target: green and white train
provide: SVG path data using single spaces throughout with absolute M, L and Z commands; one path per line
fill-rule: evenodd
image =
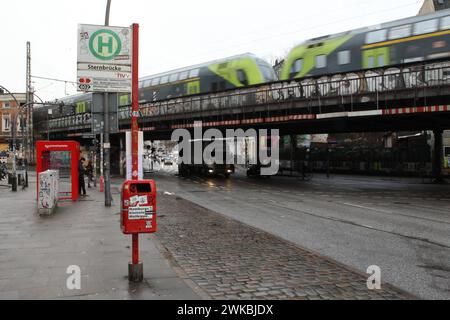
M 189 95 L 214 92 L 277 81 L 277 77 L 270 64 L 252 54 L 248 53 L 187 67 L 139 79 L 139 99 L 141 103 L 154 102 Z M 35 112 L 36 121 L 44 121 L 47 117 L 47 109 L 52 109 L 52 118 L 59 118 L 51 121 L 51 126 L 55 127 L 71 125 L 86 121 L 86 117 L 90 117 L 92 101 L 92 93 L 81 94 L 61 98 L 57 102 L 65 103 L 60 106 L 53 105 L 40 108 Z M 120 94 L 118 103 L 120 108 L 131 104 L 130 94 Z
M 150 102 L 173 98 L 188 95 L 215 92 L 276 81 L 277 77 L 271 65 L 265 61 L 251 54 L 245 54 L 183 68 L 147 77 L 140 79 L 140 84 L 139 99 L 143 102 Z
M 374 68 L 399 65 L 416 62 L 429 61 L 439 59 L 450 58 L 450 9 L 422 16 L 412 17 L 369 27 L 317 38 L 306 41 L 292 49 L 286 58 L 279 80 L 291 80 L 328 74 L 347 73 Z

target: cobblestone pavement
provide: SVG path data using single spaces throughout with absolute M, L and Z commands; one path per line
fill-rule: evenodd
M 341 263 L 364 274 L 370 265 L 380 266 L 383 281 L 423 299 L 450 299 L 450 293 L 450 184 L 436 185 L 414 178 L 376 177 L 333 175 L 328 179 L 323 175 L 314 175 L 314 179 L 308 182 L 286 177 L 272 177 L 268 179 L 249 178 L 239 173 L 228 179 L 213 177 L 194 177 L 184 178 L 162 173 L 153 176 L 157 181 L 159 190 L 166 191 L 212 211 L 264 231 Z
M 383 283 L 382 290 L 368 290 L 366 284 L 368 275 L 364 275 L 272 235 L 208 210 L 178 197 L 165 194 L 159 209 L 159 231 L 156 237 L 172 255 L 177 264 L 186 272 L 187 276 L 209 295 L 212 299 L 375 299 L 409 299 L 415 298 L 391 286 Z

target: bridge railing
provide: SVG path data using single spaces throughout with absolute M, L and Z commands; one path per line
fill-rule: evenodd
M 141 105 L 140 109 L 143 117 L 149 117 L 217 110 L 233 108 L 242 108 L 247 106 L 282 103 L 284 102 L 350 96 L 362 96 L 370 94 L 395 92 L 405 89 L 418 89 L 446 85 L 450 85 L 450 62 L 439 62 L 430 64 L 404 67 L 386 68 L 343 74 L 338 74 L 313 78 L 308 78 L 298 81 L 292 81 L 278 82 L 229 91 L 177 98 L 163 101 L 146 103 Z M 131 117 L 131 110 L 128 108 L 121 111 L 120 119 L 127 119 Z
M 206 111 L 222 111 L 228 109 L 244 108 L 249 106 L 268 105 L 274 105 L 288 102 L 322 100 L 330 98 L 353 96 L 354 103 L 372 101 L 367 97 L 376 94 L 376 100 L 379 94 L 394 93 L 410 89 L 417 90 L 450 85 L 450 60 L 432 63 L 374 69 L 348 73 L 306 78 L 301 80 L 283 81 L 221 92 L 182 97 L 140 104 L 141 117 L 150 118 L 171 115 L 200 113 Z M 91 125 L 92 119 L 91 113 L 77 115 L 49 120 L 48 127 L 51 131 L 60 128 L 73 128 Z M 119 120 L 127 120 L 131 118 L 131 107 L 119 108 Z M 47 128 L 47 124 L 42 124 L 42 128 Z M 326 108 L 321 110 L 326 113 Z

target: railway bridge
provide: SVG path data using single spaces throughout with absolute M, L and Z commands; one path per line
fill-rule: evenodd
M 212 93 L 172 98 L 161 101 L 143 101 L 140 105 L 140 128 L 144 131 L 146 140 L 170 140 L 173 130 L 183 128 L 193 130 L 195 122 L 201 121 L 204 129 L 213 127 L 222 130 L 233 128 L 254 128 L 279 129 L 281 135 L 332 133 L 420 131 L 429 130 L 435 132 L 435 155 L 442 155 L 442 131 L 450 128 L 450 59 L 429 63 L 420 63 L 358 71 L 345 74 L 334 74 L 289 81 L 282 81 Z M 91 132 L 93 115 L 89 113 L 74 114 L 63 117 L 43 120 L 39 122 L 37 135 L 44 138 L 49 134 L 56 139 L 77 139 L 81 141 Z M 118 146 L 126 131 L 130 130 L 131 122 L 131 107 L 125 105 L 118 108 L 119 132 L 114 138 Z M 436 175 L 440 175 L 442 165 L 441 156 L 435 156 L 434 171 Z

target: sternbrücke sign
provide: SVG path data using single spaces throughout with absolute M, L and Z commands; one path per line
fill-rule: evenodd
M 127 27 L 110 27 L 80 24 L 78 27 L 78 46 L 77 73 L 78 91 L 87 92 L 131 92 L 131 79 L 132 35 L 131 28 Z

